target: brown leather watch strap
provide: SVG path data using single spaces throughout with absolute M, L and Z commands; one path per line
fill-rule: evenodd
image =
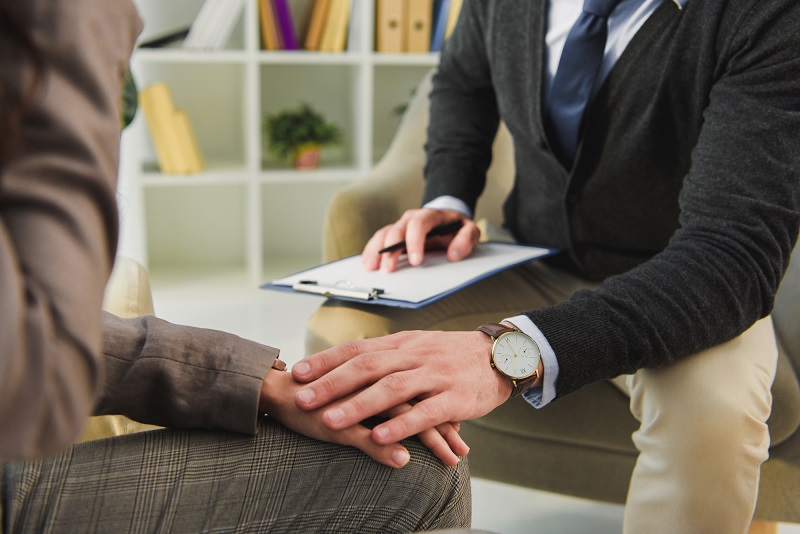
M 539 378 L 537 368 L 531 376 L 526 378 L 519 381 L 512 379 L 512 383 L 514 387 L 510 396 L 511 399 L 520 395 L 529 389 L 534 382 Z
M 487 334 L 494 339 L 496 339 L 501 335 L 505 333 L 515 331 L 519 331 L 515 328 L 511 327 L 498 323 L 487 323 L 476 328 L 477 331 L 481 331 Z

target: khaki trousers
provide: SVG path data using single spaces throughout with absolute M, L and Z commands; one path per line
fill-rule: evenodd
M 613 383 L 630 397 L 630 410 L 641 425 L 632 438 L 640 454 L 629 486 L 623 531 L 633 533 L 671 533 L 746 532 L 757 501 L 760 466 L 768 457 L 769 434 L 766 422 L 771 410 L 771 388 L 777 365 L 777 349 L 771 318 L 765 318 L 732 341 L 694 355 L 666 367 L 645 370 L 615 379 Z M 593 285 L 539 262 L 499 274 L 418 311 L 329 301 L 310 317 L 306 351 L 312 353 L 345 341 L 378 336 L 404 330 L 471 330 L 483 323 L 517 315 L 520 311 L 555 304 L 568 298 L 575 290 Z

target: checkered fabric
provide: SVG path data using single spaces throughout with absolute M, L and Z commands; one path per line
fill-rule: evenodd
M 305 438 L 268 419 L 261 422 L 258 437 L 211 431 L 158 430 L 79 444 L 53 459 L 19 464 L 2 464 L 0 520 L 4 532 L 267 532 L 394 533 L 469 526 L 471 518 L 470 484 L 466 460 L 455 467 L 446 467 L 415 439 L 405 442 L 413 458 L 405 468 L 395 470 L 376 463 L 355 449 Z

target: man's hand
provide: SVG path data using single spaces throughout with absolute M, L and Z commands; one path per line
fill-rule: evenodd
M 371 437 L 371 431 L 366 427 L 358 423 L 337 429 L 330 429 L 322 423 L 322 410 L 305 411 L 298 409 L 294 401 L 297 391 L 304 386 L 296 382 L 290 373 L 270 370 L 263 383 L 259 408 L 292 430 L 312 438 L 339 444 L 356 447 L 375 460 L 390 467 L 403 467 L 409 460 L 408 450 L 400 444 L 378 444 Z M 446 465 L 454 466 L 460 461 L 458 456 L 465 456 L 470 449 L 458 434 L 459 424 L 447 422 L 434 427 L 430 427 L 418 433 L 419 440 L 425 445 Z M 411 404 L 403 403 L 381 414 L 386 417 L 397 416 L 411 409 Z
M 447 210 L 423 209 L 406 210 L 400 220 L 377 231 L 366 245 L 362 254 L 362 262 L 367 270 L 375 270 L 379 268 L 383 271 L 390 272 L 396 269 L 398 260 L 404 250 L 381 254 L 377 252 L 383 248 L 404 240 L 409 262 L 413 267 L 423 263 L 425 249 L 446 249 L 449 261 L 459 261 L 470 254 L 480 238 L 480 232 L 474 222 L 458 212 Z M 461 219 L 464 225 L 456 234 L 436 237 L 426 240 L 426 234 L 436 226 L 452 222 Z
M 379 444 L 391 444 L 446 422 L 473 419 L 486 414 L 509 398 L 512 387 L 511 381 L 490 368 L 491 339 L 481 332 L 434 332 L 414 331 L 342 344 L 304 359 L 293 367 L 292 374 L 299 382 L 310 382 L 295 395 L 296 404 L 302 409 L 322 413 L 322 420 L 327 428 L 334 430 L 348 428 L 369 417 L 410 402 L 415 404 L 409 409 L 372 429 L 372 439 Z

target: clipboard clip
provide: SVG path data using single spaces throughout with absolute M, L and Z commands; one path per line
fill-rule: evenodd
M 292 289 L 296 291 L 318 294 L 328 297 L 344 297 L 367 301 L 370 300 L 376 300 L 378 296 L 384 293 L 384 289 L 372 288 L 358 287 L 348 280 L 341 280 L 331 284 L 323 284 L 313 280 L 300 280 L 292 285 Z

